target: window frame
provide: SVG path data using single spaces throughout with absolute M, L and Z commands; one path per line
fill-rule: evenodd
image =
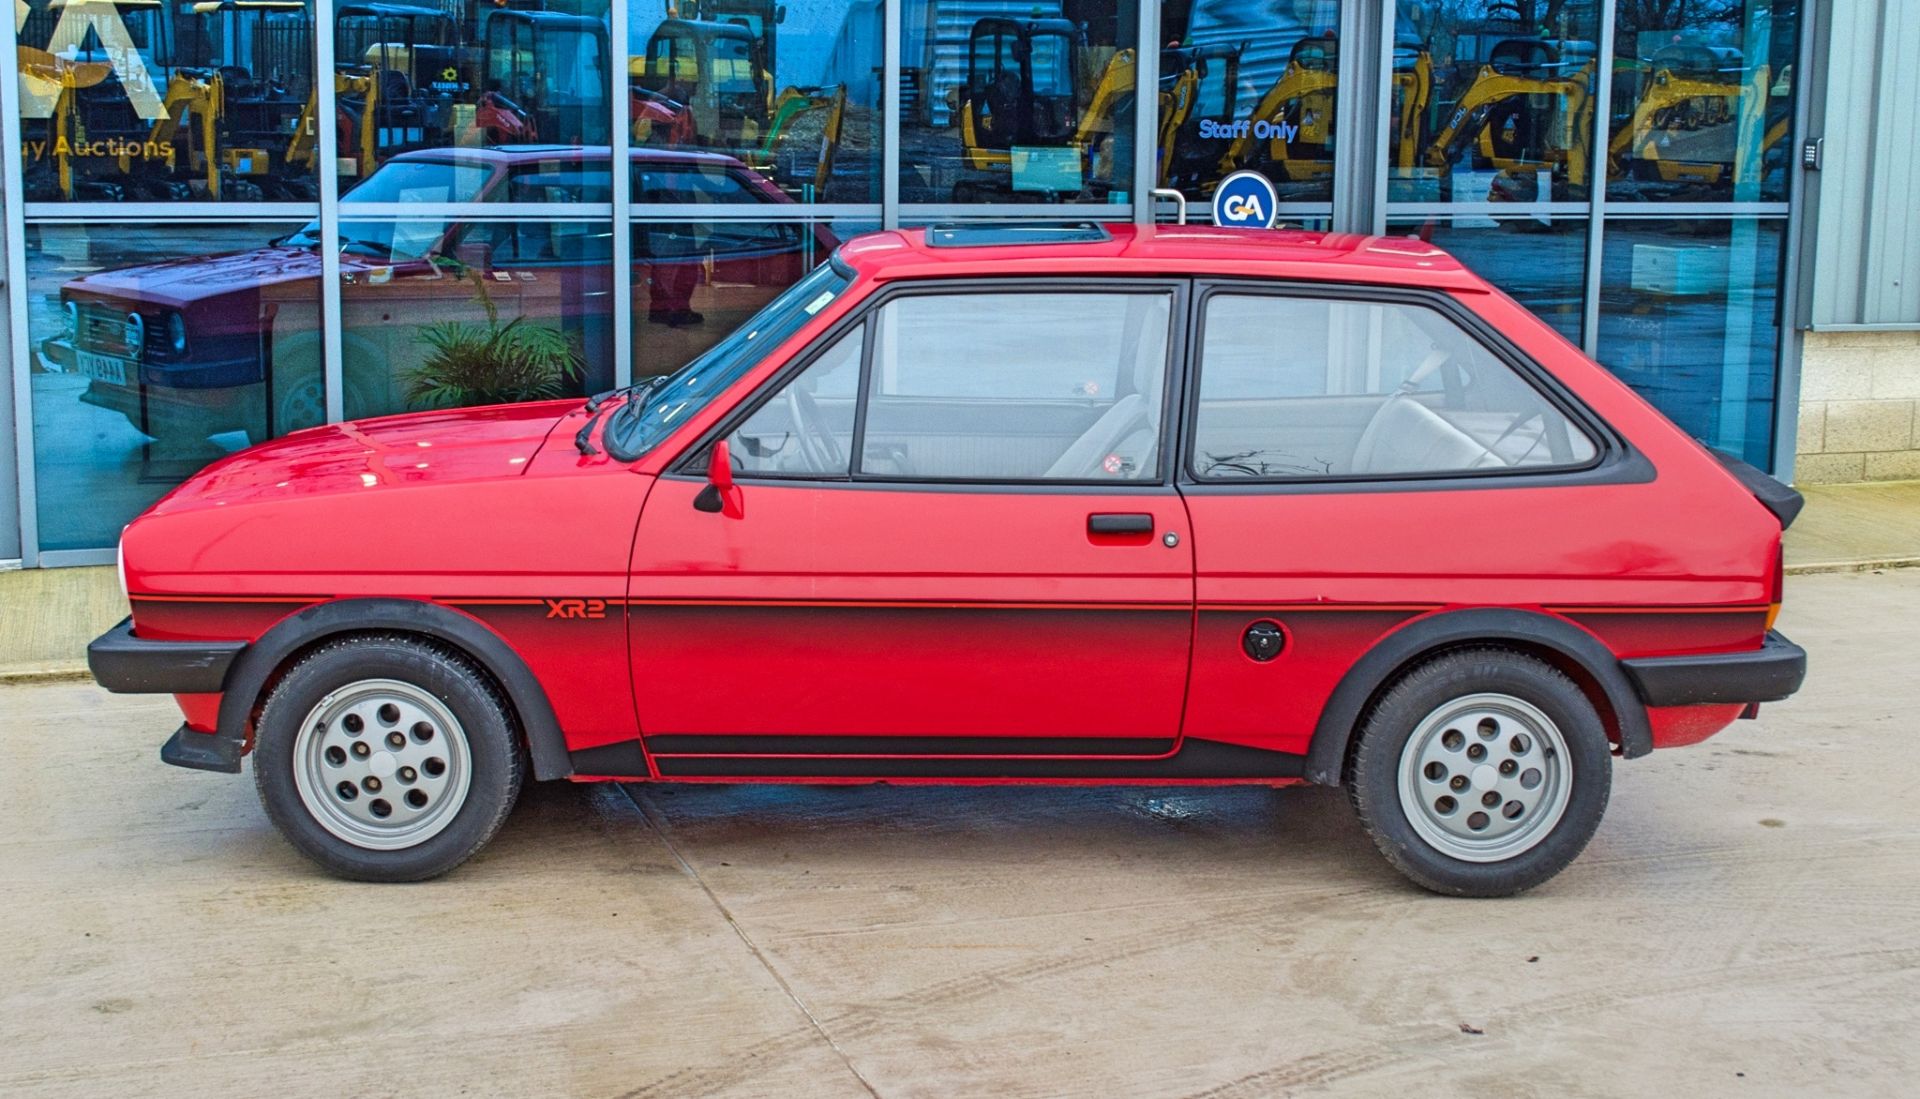
M 859 439 L 861 393 L 858 388 L 866 374 L 875 324 L 862 310 L 847 323 L 836 324 L 807 345 L 793 360 L 797 368 L 787 367 L 741 402 L 739 409 L 728 414 L 724 430 L 709 441 L 704 439 L 691 448 L 688 457 L 677 461 L 676 465 L 692 464 L 704 468 L 704 461 L 692 462 L 694 458 L 709 452 L 716 441 L 729 440 L 760 411 L 781 397 L 788 385 L 796 382 L 845 339 L 858 335 L 861 341 L 860 357 L 855 379 L 855 427 L 848 440 L 847 472 L 843 474 L 770 472 L 763 470 L 733 470 L 736 480 L 754 482 L 804 483 L 849 483 L 853 478 L 857 455 L 854 451 Z
M 859 468 L 864 457 L 865 425 L 880 312 L 888 303 L 912 296 L 994 293 L 1164 293 L 1170 297 L 1166 358 L 1158 445 L 1162 455 L 1169 455 L 1181 436 L 1183 400 L 1191 333 L 1193 279 L 1158 276 L 1102 277 L 1039 276 L 1007 278 L 984 277 L 915 279 L 877 287 L 844 318 L 820 334 L 669 463 L 664 475 L 705 478 L 705 458 L 715 441 L 727 438 L 825 353 L 844 334 L 857 326 L 865 326 L 848 475 L 842 476 L 774 476 L 736 471 L 736 481 L 763 484 L 1003 492 L 1163 492 L 1173 488 L 1181 461 L 1161 460 L 1156 477 L 1137 480 L 1038 478 L 972 478 L 866 474 Z
M 1653 480 L 1654 468 L 1619 432 L 1577 398 L 1552 372 L 1522 350 L 1484 318 L 1448 293 L 1412 287 L 1262 279 L 1196 278 L 1189 314 L 1181 430 L 1178 485 L 1184 493 L 1397 491 L 1608 483 L 1636 483 Z M 1533 467 L 1370 474 L 1290 475 L 1256 477 L 1202 477 L 1195 467 L 1207 304 L 1215 295 L 1293 298 L 1356 304 L 1402 305 L 1436 311 L 1532 388 L 1595 446 L 1595 455 L 1583 463 Z

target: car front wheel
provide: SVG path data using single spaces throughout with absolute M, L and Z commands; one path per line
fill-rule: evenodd
M 1611 751 L 1602 721 L 1582 691 L 1564 674 L 1542 661 L 1513 651 L 1489 648 L 1450 652 L 1421 665 L 1395 681 L 1365 718 L 1349 761 L 1347 787 L 1356 814 L 1383 854 L 1406 876 L 1432 891 L 1459 896 L 1506 896 L 1540 885 L 1570 864 L 1595 833 L 1610 794 Z
M 415 881 L 444 874 L 477 852 L 500 827 L 517 799 L 526 766 L 509 707 L 489 678 L 460 654 L 419 638 L 374 635 L 327 642 L 303 657 L 279 679 L 259 717 L 253 756 L 256 785 L 270 819 L 298 850 L 331 872 L 357 881 Z

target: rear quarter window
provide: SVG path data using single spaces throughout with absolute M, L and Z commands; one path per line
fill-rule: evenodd
M 1195 423 L 1190 458 L 1192 474 L 1201 480 L 1366 478 L 1529 472 L 1585 466 L 1600 454 L 1595 441 L 1527 377 L 1440 310 L 1416 304 L 1216 291 L 1203 301 Z

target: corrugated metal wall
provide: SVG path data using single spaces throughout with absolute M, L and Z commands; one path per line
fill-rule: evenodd
M 1807 317 L 1813 328 L 1920 327 L 1920 134 L 1920 3 L 1915 0 L 1828 0 L 1821 14 L 1822 70 L 1812 74 L 1816 98 L 1811 135 L 1824 138 L 1821 171 L 1804 173 L 1813 232 L 1811 286 Z

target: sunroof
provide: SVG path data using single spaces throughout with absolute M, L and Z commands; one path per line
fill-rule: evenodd
M 934 247 L 971 247 L 1040 244 L 1097 243 L 1112 240 L 1104 226 L 1090 222 L 1064 224 L 1030 224 L 1016 223 L 933 226 L 926 230 L 927 245 Z

